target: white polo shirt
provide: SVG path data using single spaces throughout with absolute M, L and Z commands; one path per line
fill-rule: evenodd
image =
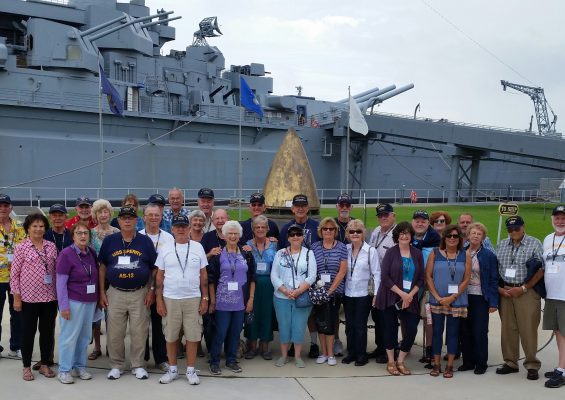
M 543 246 L 543 258 L 545 266 L 544 280 L 548 299 L 565 301 L 565 236 L 555 236 L 555 233 L 551 233 L 544 239 Z

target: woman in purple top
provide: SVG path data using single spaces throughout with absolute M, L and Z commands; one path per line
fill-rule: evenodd
M 71 228 L 73 244 L 62 251 L 57 260 L 56 268 L 57 276 L 56 283 L 60 314 L 59 357 L 59 367 L 58 380 L 64 384 L 74 383 L 70 370 L 74 369 L 78 377 L 83 380 L 91 379 L 92 375 L 86 370 L 87 350 L 91 337 L 94 312 L 98 299 L 98 270 L 96 256 L 94 250 L 89 247 L 91 232 L 85 222 L 80 221 Z
M 323 282 L 330 298 L 330 302 L 320 305 L 314 305 L 314 311 L 320 340 L 321 352 L 315 363 L 322 364 L 326 363 L 331 366 L 335 366 L 337 362 L 333 350 L 335 336 L 338 328 L 338 315 L 344 292 L 344 280 L 347 270 L 347 259 L 348 253 L 346 245 L 336 239 L 338 235 L 338 225 L 334 218 L 326 217 L 320 223 L 318 227 L 318 235 L 323 239 L 313 244 L 311 248 L 315 256 L 317 265 L 317 280 Z
M 242 371 L 237 362 L 236 354 L 245 314 L 253 312 L 253 303 L 254 299 L 256 263 L 252 254 L 241 249 L 238 244 L 242 234 L 242 227 L 237 221 L 227 221 L 222 228 L 222 233 L 226 240 L 226 245 L 219 254 L 212 257 L 208 266 L 208 276 L 210 300 L 209 313 L 215 315 L 215 323 L 216 327 L 212 341 L 210 356 L 210 370 L 213 375 L 221 375 L 219 364 L 223 342 L 227 342 L 226 357 L 226 368 L 237 373 Z

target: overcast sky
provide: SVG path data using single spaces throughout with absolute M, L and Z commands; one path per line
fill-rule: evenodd
M 176 29 L 178 39 L 165 47 L 182 50 L 189 45 L 201 19 L 217 15 L 223 36 L 207 41 L 222 51 L 226 60 L 226 67 L 254 62 L 263 63 L 274 79 L 275 94 L 296 94 L 295 86 L 303 86 L 303 95 L 334 101 L 346 97 L 348 85 L 354 94 L 373 87 L 414 83 L 415 89 L 386 101 L 377 109 L 382 112 L 412 115 L 417 104 L 421 104 L 420 116 L 527 130 L 534 107 L 529 97 L 513 90 L 503 91 L 499 80 L 544 87 L 548 102 L 560 119 L 557 124 L 558 131 L 565 132 L 565 0 L 381 0 L 364 1 L 311 0 L 305 1 L 253 0 L 241 1 L 145 0 L 153 13 L 157 9 L 174 10 L 182 19 L 171 23 Z

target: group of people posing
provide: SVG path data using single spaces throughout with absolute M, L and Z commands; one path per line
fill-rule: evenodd
M 222 375 L 221 354 L 225 353 L 225 369 L 237 373 L 242 371 L 237 358 L 274 360 L 278 368 L 292 361 L 298 369 L 306 366 L 301 353 L 306 336 L 311 341 L 308 356 L 318 364 L 336 365 L 344 350 L 339 338 L 340 308 L 344 310 L 347 354 L 340 361 L 345 364 L 366 365 L 371 357 L 384 364 L 389 375 L 411 375 L 406 359 L 415 341 L 419 323 L 423 320 L 424 354 L 421 360 L 430 370 L 430 376 L 454 377 L 454 360 L 462 354 L 463 362 L 458 371 L 473 370 L 476 375 L 484 374 L 488 366 L 488 314 L 499 311 L 501 322 L 501 339 L 504 364 L 496 370 L 497 375 L 518 372 L 519 342 L 524 350 L 527 379 L 538 380 L 541 364 L 536 356 L 542 297 L 546 297 L 543 327 L 555 332 L 559 353 L 558 367 L 546 374 L 546 387 L 561 387 L 565 382 L 565 206 L 557 206 L 552 213 L 553 232 L 543 242 L 526 234 L 524 220 L 518 216 L 506 219 L 507 237 L 494 249 L 484 226 L 469 214 L 461 214 L 454 225 L 448 212 L 414 211 L 412 221 L 398 222 L 391 204 L 380 204 L 375 208 L 379 227 L 369 233 L 361 220 L 351 218 L 353 202 L 349 194 L 341 194 L 336 200 L 337 217 L 327 217 L 318 222 L 309 217 L 308 197 L 300 193 L 292 199 L 293 219 L 280 229 L 275 222 L 265 217 L 265 198 L 260 192 L 250 196 L 251 218 L 243 222 L 231 221 L 225 209 L 214 209 L 214 191 L 204 187 L 198 193 L 198 208 L 190 213 L 184 206 L 183 191 L 173 187 L 167 200 L 159 194 L 150 196 L 140 218 L 138 197 L 129 193 L 123 200 L 117 218 L 112 219 L 113 208 L 107 200 L 76 199 L 76 216 L 68 220 L 66 207 L 57 203 L 49 208 L 49 220 L 41 213 L 28 215 L 22 226 L 10 217 L 12 205 L 9 195 L 0 195 L 0 313 L 8 297 L 10 314 L 10 357 L 22 357 L 24 381 L 35 380 L 32 369 L 67 384 L 92 378 L 85 365 L 103 354 L 100 342 L 101 322 L 106 320 L 110 380 L 120 379 L 126 366 L 125 339 L 129 324 L 131 372 L 139 379 L 148 379 L 146 365 L 151 349 L 156 367 L 164 372 L 159 381 L 165 385 L 178 378 L 177 356 L 186 353 L 186 378 L 191 385 L 201 383 L 195 368 L 197 356 L 205 356 L 202 338 L 209 355 L 210 374 Z M 375 325 L 375 351 L 367 353 L 367 325 L 370 314 Z M 58 373 L 53 372 L 55 323 L 59 314 Z M 40 362 L 31 365 L 35 334 L 39 330 Z M 278 331 L 281 355 L 274 357 L 270 347 L 274 331 Z M 239 355 L 241 330 L 246 338 L 245 349 Z M 448 351 L 442 367 L 443 337 Z M 95 347 L 88 355 L 91 338 Z

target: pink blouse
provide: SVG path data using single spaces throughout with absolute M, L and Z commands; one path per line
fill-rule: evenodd
M 34 303 L 55 301 L 57 299 L 56 294 L 56 269 L 57 249 L 54 243 L 43 239 L 43 251 L 37 250 L 30 239 L 27 238 L 15 247 L 14 255 L 10 273 L 10 285 L 12 294 L 19 294 L 23 302 Z

